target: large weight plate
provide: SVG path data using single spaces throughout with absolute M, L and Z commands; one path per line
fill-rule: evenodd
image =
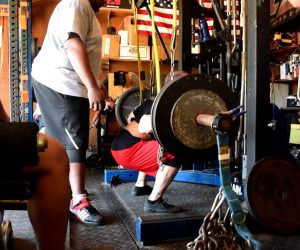
M 246 198 L 251 215 L 257 220 L 257 222 L 267 229 L 277 234 L 286 235 L 293 234 L 300 231 L 300 166 L 291 158 L 285 158 L 277 156 L 269 156 L 257 162 L 250 172 L 247 180 L 246 193 Z
M 185 115 L 191 119 L 198 113 L 206 111 L 214 115 L 219 112 L 229 110 L 237 106 L 237 102 L 235 96 L 228 88 L 224 82 L 214 77 L 204 74 L 192 74 L 173 81 L 163 87 L 154 100 L 152 108 L 152 125 L 155 136 L 159 143 L 169 152 L 185 160 L 193 162 L 200 162 L 217 159 L 217 150 L 216 143 L 210 142 L 199 147 L 192 144 L 181 138 L 181 133 L 178 128 L 180 123 L 186 122 Z M 181 114 L 179 120 L 175 122 L 177 118 L 176 107 L 177 106 L 188 102 L 189 96 L 197 97 L 199 101 L 195 100 L 188 104 Z M 206 105 L 213 103 L 206 100 L 210 98 L 215 98 L 216 102 L 220 104 L 225 106 L 225 110 L 213 109 Z M 200 128 L 199 133 L 203 134 L 202 139 L 209 135 L 210 131 L 211 130 L 199 125 Z M 188 128 L 184 133 L 183 137 L 188 136 Z M 202 98 L 199 99 L 199 93 Z M 194 131 L 193 133 L 198 133 L 198 131 Z M 196 141 L 200 138 L 197 136 Z M 207 97 L 202 96 L 207 94 Z M 193 137 L 192 133 L 190 137 Z
M 133 111 L 135 107 L 139 105 L 141 101 L 140 98 L 140 91 L 139 87 L 132 87 L 126 91 L 117 99 L 115 109 L 115 113 L 117 121 L 121 127 L 125 127 L 127 124 L 127 119 L 129 114 Z M 149 99 L 150 97 L 150 91 L 148 90 L 144 90 L 144 99 Z
M 171 124 L 173 132 L 177 139 L 187 146 L 191 148 L 202 150 L 211 147 L 216 144 L 216 136 L 212 131 L 210 127 L 200 125 L 195 122 L 195 118 L 197 113 L 214 114 L 219 113 L 226 110 L 226 106 L 223 100 L 215 93 L 211 91 L 204 89 L 193 89 L 181 95 L 174 105 L 172 110 L 171 117 Z

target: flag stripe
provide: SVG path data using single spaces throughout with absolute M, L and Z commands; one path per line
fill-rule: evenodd
M 171 38 L 172 33 L 173 21 L 173 10 L 172 1 L 162 0 L 158 1 L 155 1 L 154 12 L 154 20 L 157 27 L 161 36 L 165 38 Z M 152 35 L 152 22 L 148 12 L 146 8 L 145 7 L 137 10 L 137 24 L 139 32 L 139 34 L 148 35 Z M 179 13 L 177 10 L 177 20 L 179 20 Z M 179 21 L 177 21 L 177 25 L 179 25 Z

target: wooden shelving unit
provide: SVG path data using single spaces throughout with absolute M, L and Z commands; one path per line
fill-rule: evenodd
M 32 0 L 32 2 L 31 0 L 32 4 L 40 3 L 44 3 L 42 4 L 46 3 L 57 2 L 58 4 L 59 0 Z

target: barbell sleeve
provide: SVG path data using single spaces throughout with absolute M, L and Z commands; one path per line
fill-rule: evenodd
M 198 125 L 201 125 L 211 127 L 213 121 L 215 116 L 208 114 L 202 114 L 200 113 L 196 115 L 195 120 Z

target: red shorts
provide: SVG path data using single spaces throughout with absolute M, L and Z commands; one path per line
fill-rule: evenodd
M 142 140 L 129 148 L 120 150 L 111 150 L 112 154 L 117 163 L 128 169 L 144 172 L 148 175 L 152 176 L 156 176 L 157 171 L 159 167 L 158 162 L 157 155 L 158 157 L 159 143 L 155 140 Z M 170 160 L 172 161 L 174 158 L 174 156 L 166 152 L 165 152 L 163 156 L 163 161 Z M 178 166 L 173 166 L 176 167 Z

